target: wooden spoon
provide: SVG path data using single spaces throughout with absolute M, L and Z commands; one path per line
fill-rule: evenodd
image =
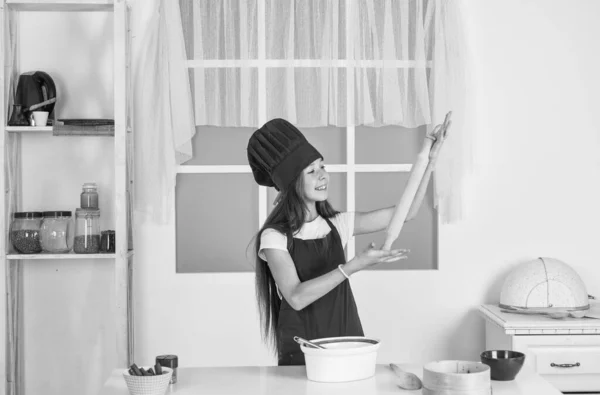
M 417 390 L 422 388 L 422 383 L 420 379 L 415 374 L 408 372 L 403 371 L 398 365 L 391 363 L 389 365 L 396 375 L 398 377 L 397 384 L 400 388 L 407 390 Z

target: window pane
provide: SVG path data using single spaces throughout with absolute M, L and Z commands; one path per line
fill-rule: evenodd
M 277 67 L 266 69 L 267 109 L 267 119 L 282 118 L 302 127 L 310 127 L 329 124 L 334 125 L 345 125 L 347 121 L 346 116 L 346 69 L 333 67 L 329 68 L 306 67 L 290 68 Z
M 184 37 L 188 59 L 257 59 L 257 0 L 208 1 L 204 0 L 180 0 L 180 7 Z
M 345 32 L 345 1 L 334 2 L 329 0 L 309 1 L 283 0 L 265 0 L 265 12 L 266 56 L 270 59 L 346 59 Z M 289 30 L 293 26 L 293 31 Z
M 226 127 L 204 126 L 197 126 L 195 135 L 192 140 L 193 150 L 193 158 L 184 164 L 187 165 L 248 165 L 247 155 L 246 151 L 248 142 L 251 135 L 256 129 L 254 128 L 238 128 Z
M 377 265 L 371 270 L 402 270 L 407 269 L 428 270 L 437 269 L 437 216 L 432 203 L 432 183 L 430 182 L 426 197 L 415 219 L 405 224 L 398 238 L 393 244 L 392 248 L 407 248 L 411 251 L 407 259 L 391 263 Z M 356 203 L 357 211 L 367 211 L 395 205 L 399 200 L 409 178 L 409 173 L 362 173 L 356 175 Z M 356 249 L 357 253 L 365 249 L 370 242 L 374 242 L 379 248 L 385 240 L 385 231 L 372 234 L 356 236 Z
M 258 73 L 256 68 L 194 68 L 193 73 L 193 78 L 190 82 L 193 87 L 192 93 L 194 98 L 195 120 L 197 125 L 213 125 L 220 126 L 227 125 L 249 126 L 258 124 L 258 110 L 257 106 L 258 100 Z
M 426 130 L 425 126 L 413 129 L 409 129 L 397 126 L 386 126 L 377 128 L 362 126 L 356 127 L 356 163 L 361 164 L 414 164 L 422 145 Z
M 346 128 L 326 127 L 317 127 L 315 128 L 300 128 L 302 132 L 311 144 L 323 155 L 324 159 L 325 165 L 332 164 L 342 164 L 346 162 Z
M 414 127 L 430 123 L 431 104 L 429 98 L 427 75 L 425 68 L 395 68 L 387 67 L 381 68 L 365 67 L 355 69 L 355 121 L 357 125 L 365 125 L 375 127 L 386 125 L 403 125 Z
M 252 248 L 247 249 L 258 228 L 258 196 L 257 187 L 251 174 L 179 174 L 177 178 L 176 193 L 176 273 L 207 272 L 242 272 L 253 271 Z
M 426 7 L 419 1 L 402 1 L 370 0 L 357 2 L 357 17 L 355 29 L 356 33 L 355 55 L 357 59 L 387 59 L 412 60 L 425 58 L 423 41 L 424 33 L 424 20 Z
M 333 208 L 339 211 L 345 211 L 347 208 L 346 201 L 347 175 L 344 173 L 330 173 L 330 182 L 328 187 L 329 191 L 329 195 L 328 199 Z

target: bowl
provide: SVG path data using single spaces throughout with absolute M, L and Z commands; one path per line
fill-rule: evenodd
M 490 368 L 488 365 L 475 361 L 451 360 L 441 360 L 427 363 L 423 367 L 423 395 L 437 394 L 470 395 L 474 395 L 491 394 Z
M 127 370 L 123 372 L 123 375 L 129 391 L 130 395 L 164 395 L 166 391 L 172 376 L 172 369 L 166 367 L 162 367 L 163 373 L 164 374 L 151 376 L 132 376 Z M 143 367 L 146 371 L 153 366 Z
M 302 345 L 300 347 L 305 356 L 306 370 L 308 380 L 318 382 L 344 382 L 361 380 L 369 378 L 374 376 L 375 372 L 377 356 L 377 352 L 381 344 L 379 340 L 365 337 L 360 337 L 348 336 L 346 337 L 336 337 L 316 339 L 311 339 L 310 341 L 326 348 L 324 349 L 318 349 Z
M 481 353 L 481 362 L 489 366 L 491 370 L 491 380 L 506 381 L 514 380 L 524 364 L 525 358 L 525 354 L 516 351 L 506 350 L 489 350 Z

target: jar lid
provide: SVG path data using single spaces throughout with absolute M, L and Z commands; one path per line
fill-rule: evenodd
M 70 217 L 72 216 L 72 212 L 70 211 L 44 211 L 43 214 L 44 218 L 48 218 L 65 217 Z
M 87 188 L 97 188 L 97 184 L 95 183 L 84 183 L 82 187 L 82 188 L 86 189 Z
M 38 218 L 42 218 L 43 215 L 42 212 L 15 212 L 14 214 L 14 218 L 22 218 L 31 219 Z
M 90 209 L 80 208 L 76 208 L 76 216 L 100 216 L 100 209 Z
M 156 357 L 156 363 L 158 363 L 162 366 L 164 366 L 170 368 L 177 368 L 178 366 L 178 359 L 177 355 L 161 355 Z

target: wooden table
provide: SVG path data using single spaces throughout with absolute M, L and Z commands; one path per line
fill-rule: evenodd
M 260 394 L 313 395 L 326 395 L 418 394 L 422 391 L 404 391 L 395 385 L 396 377 L 387 365 L 377 365 L 376 374 L 373 378 L 359 381 L 343 383 L 320 383 L 307 380 L 305 366 L 280 367 L 274 366 L 260 367 L 178 368 L 178 383 L 170 385 L 166 394 L 188 395 L 219 394 L 237 394 L 256 395 Z M 532 370 L 524 367 L 515 380 L 507 382 L 492 381 L 493 395 L 563 395 Z M 125 369 L 118 369 L 113 371 L 99 395 L 129 395 L 122 373 Z M 417 365 L 401 365 L 402 369 L 416 374 L 422 378 L 422 367 Z

